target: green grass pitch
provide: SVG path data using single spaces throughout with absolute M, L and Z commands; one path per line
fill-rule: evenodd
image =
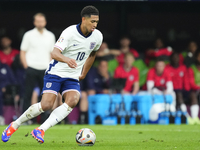
M 100 150 L 175 150 L 200 150 L 200 126 L 196 125 L 192 126 L 193 125 L 124 125 L 110 126 L 96 125 L 92 126 L 88 125 L 57 125 L 49 129 L 45 134 L 45 141 L 43 144 L 39 144 L 30 136 L 30 132 L 38 126 L 32 125 L 30 126 L 21 126 L 18 131 L 12 135 L 11 139 L 6 143 L 0 142 L 0 150 L 87 150 L 93 150 L 91 149 Z M 75 141 L 75 136 L 77 131 L 82 128 L 88 128 L 92 129 L 95 133 L 97 137 L 95 145 L 90 147 L 82 147 L 77 145 Z M 0 126 L 1 133 L 5 128 L 7 126 Z

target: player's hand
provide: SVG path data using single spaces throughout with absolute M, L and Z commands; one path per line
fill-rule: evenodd
M 79 81 L 83 80 L 85 77 L 86 76 L 80 75 L 79 77 Z
M 67 63 L 70 68 L 76 68 L 77 66 L 77 64 L 75 60 L 70 58 L 68 58 Z

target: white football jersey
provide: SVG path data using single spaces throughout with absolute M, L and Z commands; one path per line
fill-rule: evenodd
M 80 29 L 80 24 L 76 25 L 74 25 L 70 26 L 63 31 L 60 37 L 56 43 L 54 47 L 55 47 L 61 50 L 62 54 L 67 57 L 76 60 L 77 66 L 76 68 L 70 68 L 67 63 L 59 62 L 55 60 L 51 61 L 48 68 L 47 67 L 46 73 L 55 75 L 59 76 L 63 78 L 71 78 L 79 80 L 79 75 L 80 77 L 83 67 L 83 66 L 86 60 L 89 56 L 92 51 L 97 51 L 101 45 L 102 43 L 103 37 L 100 31 L 96 29 L 89 35 L 87 37 L 83 35 Z

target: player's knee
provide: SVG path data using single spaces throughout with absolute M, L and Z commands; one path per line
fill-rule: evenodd
M 50 101 L 44 101 L 46 102 L 41 101 L 41 106 L 43 111 L 51 110 L 53 107 L 53 105 L 54 103 Z
M 79 101 L 79 96 L 75 95 L 73 97 L 69 98 L 66 100 L 65 101 L 68 105 L 69 107 L 74 108 L 77 104 Z

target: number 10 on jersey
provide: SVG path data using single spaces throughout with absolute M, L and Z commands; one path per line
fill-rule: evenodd
M 80 60 L 80 61 L 84 58 L 85 54 L 85 52 L 78 52 L 78 56 L 77 56 L 76 60 Z

